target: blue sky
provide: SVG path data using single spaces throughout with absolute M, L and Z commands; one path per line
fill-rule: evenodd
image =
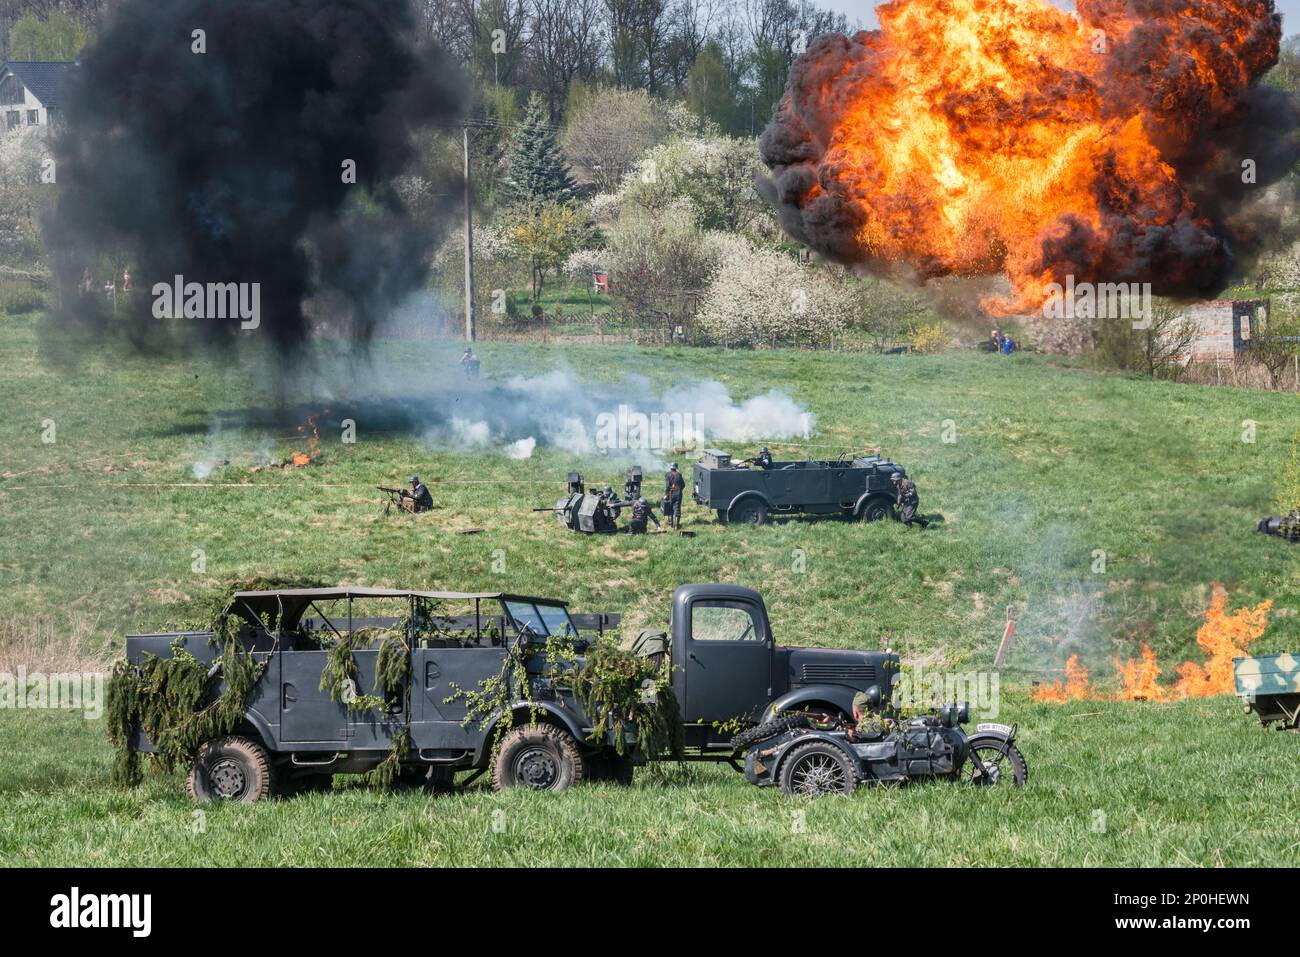
M 864 0 L 819 0 L 819 5 L 844 13 L 849 19 L 851 26 L 856 25 L 866 28 L 874 28 L 877 24 L 874 9 L 875 3 Z M 1275 0 L 1276 7 L 1284 16 L 1284 35 L 1290 35 L 1300 31 L 1300 0 Z M 1065 9 L 1073 9 L 1073 0 L 1057 0 L 1059 6 Z

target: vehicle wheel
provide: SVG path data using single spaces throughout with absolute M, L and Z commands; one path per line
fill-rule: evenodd
M 249 803 L 268 797 L 273 791 L 273 772 L 265 748 L 249 738 L 233 736 L 208 742 L 201 746 L 191 766 L 187 780 L 187 791 L 193 799 L 202 802 L 221 800 Z
M 859 783 L 858 771 L 853 761 L 839 748 L 825 741 L 812 741 L 795 747 L 782 762 L 780 773 L 781 788 L 787 794 L 805 797 L 817 797 L 828 794 L 853 794 Z
M 747 500 L 732 508 L 728 523 L 761 525 L 767 522 L 769 514 L 767 506 L 763 502 L 752 500 Z
M 871 522 L 895 517 L 893 508 L 887 500 L 877 499 L 866 502 L 859 514 L 860 521 Z
M 572 735 L 566 731 L 550 725 L 530 724 L 510 731 L 502 741 L 492 766 L 493 790 L 498 791 L 518 786 L 541 790 L 563 791 L 581 782 L 584 778 L 585 766 L 583 757 Z
M 992 786 L 1009 781 L 1016 786 L 1022 786 L 1027 782 L 1028 774 L 1027 765 L 1023 756 L 1015 745 L 985 741 L 973 745 L 971 749 L 990 770 L 991 774 L 988 778 L 980 773 L 973 761 L 969 763 L 968 779 L 970 783 L 982 786 Z
M 808 715 L 801 713 L 792 713 L 764 722 L 738 734 L 730 741 L 733 751 L 739 753 L 758 743 L 792 730 L 811 727 L 812 722 Z

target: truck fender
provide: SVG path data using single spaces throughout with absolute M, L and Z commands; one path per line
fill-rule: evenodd
M 276 735 L 272 732 L 270 722 L 259 712 L 251 708 L 245 710 L 242 722 L 250 728 L 253 736 L 257 737 L 268 751 L 274 752 L 279 750 L 279 743 Z
M 772 502 L 763 492 L 756 490 L 747 490 L 734 497 L 727 506 L 726 510 L 728 513 L 739 503 L 751 499 L 758 499 L 771 511 L 776 510 L 776 506 Z
M 823 703 L 833 706 L 847 716 L 852 717 L 852 700 L 858 689 L 841 685 L 807 685 L 786 693 L 773 701 L 764 712 L 763 721 L 770 720 L 781 712 L 800 709 L 807 704 Z
M 874 499 L 881 499 L 887 502 L 892 507 L 895 503 L 894 497 L 884 492 L 876 491 L 874 492 L 864 492 L 856 501 L 853 508 L 853 513 L 855 516 L 860 515 L 869 500 Z
M 515 702 L 509 710 L 516 715 L 515 728 L 527 722 L 529 713 L 539 713 L 538 718 L 564 727 L 581 746 L 588 743 L 587 733 L 582 729 L 572 714 L 550 702 L 530 702 L 521 700 Z M 498 713 L 484 730 L 484 737 L 475 753 L 475 767 L 486 760 L 490 753 L 498 724 L 504 715 L 504 711 Z

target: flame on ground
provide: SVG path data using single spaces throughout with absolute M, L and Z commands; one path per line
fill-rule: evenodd
M 1120 682 L 1120 690 L 1112 696 L 1098 690 L 1090 682 L 1087 670 L 1078 663 L 1077 654 L 1067 660 L 1065 680 L 1038 687 L 1033 696 L 1034 701 L 1061 702 L 1112 697 L 1119 700 L 1160 701 L 1229 694 L 1234 690 L 1232 660 L 1246 653 L 1247 646 L 1261 636 L 1267 627 L 1272 600 L 1266 600 L 1253 607 L 1227 612 L 1227 591 L 1217 584 L 1213 590 L 1211 604 L 1197 633 L 1197 645 L 1208 655 L 1204 663 L 1188 661 L 1178 664 L 1174 670 L 1178 677 L 1171 685 L 1160 685 L 1161 667 L 1153 650 L 1143 641 L 1138 657 L 1115 662 L 1115 670 Z
M 1051 282 L 1152 282 L 1156 293 L 1206 291 L 1222 284 L 1232 264 L 1232 251 L 1251 238 L 1227 221 L 1249 192 L 1283 175 L 1295 155 L 1295 103 L 1257 80 L 1278 58 L 1282 22 L 1271 0 L 1077 0 L 1077 13 L 1063 12 L 1046 0 L 895 0 L 878 6 L 879 30 L 820 36 L 797 62 L 761 145 L 784 228 L 823 254 L 879 272 L 917 277 L 1006 275 L 1013 295 L 984 301 L 986 311 L 1003 314 L 1041 308 Z M 1258 164 L 1258 181 L 1242 187 L 1242 156 Z
M 309 452 L 294 451 L 290 458 L 290 464 L 296 467 L 302 467 L 308 465 L 317 457 L 319 448 L 319 435 L 314 415 L 308 415 L 306 424 L 297 427 L 297 432 L 307 435 L 307 430 L 311 429 L 308 437 L 309 447 Z

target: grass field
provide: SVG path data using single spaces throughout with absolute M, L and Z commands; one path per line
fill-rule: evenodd
M 624 464 L 541 448 L 527 461 L 429 444 L 418 420 L 376 413 L 369 382 L 380 376 L 435 383 L 455 378 L 455 344 L 376 343 L 371 365 L 279 381 L 269 402 L 272 367 L 250 348 L 208 361 L 121 356 L 60 340 L 39 348 L 38 317 L 0 317 L 0 580 L 7 614 L 0 630 L 0 670 L 36 666 L 75 636 L 89 665 L 119 651 L 124 632 L 184 622 L 231 581 L 264 574 L 345 583 L 527 591 L 569 598 L 577 610 L 624 612 L 627 630 L 665 622 L 672 588 L 685 581 L 737 581 L 760 589 L 768 600 L 778 641 L 856 647 L 894 646 L 908 661 L 966 670 L 989 669 L 1009 605 L 1018 607 L 1020 644 L 1003 677 L 1003 720 L 1019 720 L 1033 778 L 1024 792 L 976 793 L 948 786 L 876 791 L 807 807 L 807 832 L 791 833 L 793 805 L 721 768 L 664 769 L 627 790 L 605 785 L 570 795 L 385 795 L 356 788 L 259 807 L 208 809 L 205 835 L 195 835 L 179 779 L 153 780 L 132 794 L 109 790 L 102 724 L 67 715 L 0 710 L 0 860 L 15 863 L 795 863 L 879 861 L 882 852 L 899 863 L 1296 863 L 1296 738 L 1262 732 L 1229 698 L 1166 704 L 1030 705 L 1024 691 L 1075 651 L 1105 686 L 1114 664 L 1147 640 L 1166 663 L 1200 656 L 1193 639 L 1213 581 L 1226 587 L 1231 608 L 1274 599 L 1273 620 L 1259 650 L 1300 649 L 1300 550 L 1253 533 L 1300 420 L 1294 395 L 1184 386 L 1062 368 L 1036 356 L 890 357 L 840 353 L 483 345 L 485 382 L 564 365 L 605 384 L 632 370 L 662 389 L 717 378 L 740 400 L 779 386 L 818 417 L 809 455 L 879 444 L 919 480 L 923 510 L 943 519 L 929 530 L 799 519 L 764 528 L 723 527 L 694 505 L 685 514 L 697 537 L 581 538 L 527 508 L 554 502 L 571 467 L 596 480 L 617 480 Z M 428 479 L 439 510 L 425 516 L 381 516 L 375 484 L 398 485 L 414 470 Z M 296 427 L 319 412 L 321 455 L 309 469 L 252 471 L 250 454 L 265 446 L 278 458 L 306 445 Z M 200 482 L 192 466 L 214 455 L 232 460 Z M 804 454 L 800 442 L 770 442 L 778 458 Z M 340 442 L 339 420 L 357 419 L 357 443 Z

